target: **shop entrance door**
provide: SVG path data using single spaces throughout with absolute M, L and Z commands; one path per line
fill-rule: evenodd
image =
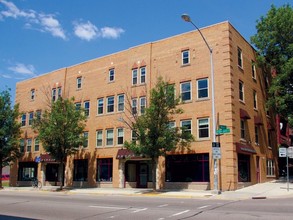
M 148 172 L 148 165 L 144 163 L 140 164 L 138 164 L 139 166 L 139 170 L 138 168 L 139 172 L 137 186 L 139 188 L 147 188 Z

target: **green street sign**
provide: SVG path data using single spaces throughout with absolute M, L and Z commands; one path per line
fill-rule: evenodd
M 219 125 L 219 129 L 222 130 L 227 129 L 227 126 L 225 125 Z
M 230 133 L 230 129 L 228 128 L 224 129 L 220 129 L 216 130 L 216 134 L 218 135 L 228 133 Z

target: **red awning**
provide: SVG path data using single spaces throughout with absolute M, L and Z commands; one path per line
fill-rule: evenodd
M 57 161 L 53 158 L 52 157 L 50 154 L 41 154 L 40 157 L 40 161 L 43 162 L 55 162 Z
M 134 155 L 136 154 L 131 151 L 132 150 L 126 149 L 119 149 L 117 153 L 116 159 L 128 159 L 141 158 L 140 156 Z
M 242 109 L 240 109 L 240 118 L 245 119 L 251 119 L 251 118 L 247 112 L 246 110 Z
M 263 125 L 263 124 L 262 120 L 260 116 L 254 116 L 254 124 L 257 125 Z
M 256 152 L 254 148 L 250 145 L 248 145 L 240 143 L 236 143 L 236 150 L 238 153 L 247 154 L 256 154 Z

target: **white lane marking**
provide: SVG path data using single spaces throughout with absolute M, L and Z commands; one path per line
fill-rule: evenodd
M 110 209 L 116 209 L 123 210 L 128 209 L 124 207 L 120 207 L 108 206 L 88 206 L 91 208 L 95 208 Z
M 137 209 L 134 211 L 132 211 L 132 213 L 136 213 L 147 210 L 147 208 L 143 208 L 141 209 Z
M 164 220 L 166 218 L 160 218 L 157 220 Z
M 163 204 L 158 206 L 159 208 L 168 206 L 168 204 Z
M 211 205 L 207 205 L 199 207 L 196 209 L 203 209 L 209 207 Z
M 171 217 L 176 216 L 189 212 L 191 210 L 186 210 L 178 213 L 174 213 L 176 214 L 171 215 Z

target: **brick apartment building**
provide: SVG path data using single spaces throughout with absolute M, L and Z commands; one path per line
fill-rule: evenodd
M 128 114 L 129 105 L 141 113 L 147 105 L 150 91 L 160 76 L 174 86 L 176 94 L 181 96 L 182 101 L 181 108 L 185 111 L 171 123 L 175 126 L 184 126 L 196 137 L 189 150 L 171 152 L 164 158 L 160 158 L 157 170 L 157 188 L 166 188 L 213 189 L 214 173 L 212 150 L 212 113 L 210 63 L 209 52 L 198 31 L 193 31 L 154 42 L 148 43 L 79 64 L 60 69 L 16 84 L 16 103 L 20 103 L 20 111 L 24 112 L 21 118 L 22 128 L 21 150 L 25 153 L 11 168 L 11 185 L 30 185 L 29 178 L 36 176 L 45 185 L 60 184 L 60 167 L 42 148 L 37 135 L 31 128 L 32 118 L 43 111 L 51 100 L 55 100 L 60 96 L 66 98 L 75 97 L 76 106 L 83 106 L 88 116 L 84 135 L 88 138 L 88 145 L 73 156 L 67 158 L 66 169 L 66 186 L 105 187 L 151 187 L 151 168 L 149 159 L 134 155 L 123 147 L 123 141 L 133 138 L 131 130 L 120 120 Z M 219 160 L 219 190 L 234 190 L 241 187 L 271 180 L 278 175 L 276 122 L 274 114 L 267 111 L 265 107 L 267 82 L 255 64 L 256 52 L 251 46 L 229 22 L 224 22 L 200 29 L 213 50 L 213 58 L 215 78 L 215 104 L 217 125 L 225 125 L 230 129 L 229 133 L 216 137 L 221 144 L 221 160 Z

